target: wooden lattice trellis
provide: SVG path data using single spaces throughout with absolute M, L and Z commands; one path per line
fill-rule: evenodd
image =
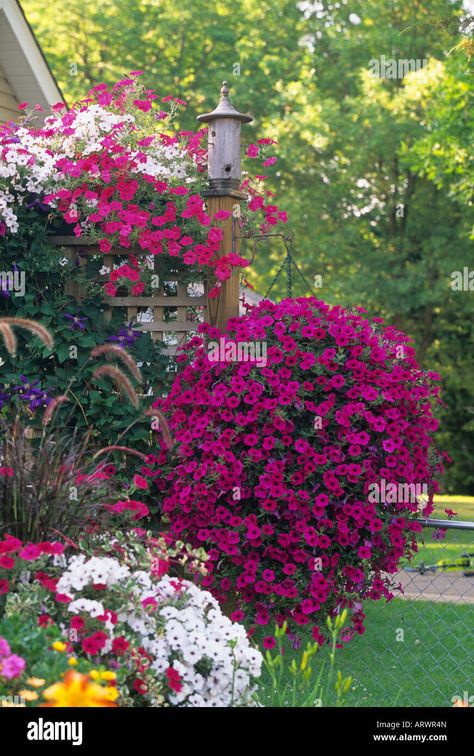
M 141 330 L 150 332 L 153 340 L 162 342 L 163 352 L 171 356 L 175 355 L 178 347 L 185 341 L 190 334 L 196 332 L 198 324 L 208 319 L 208 310 L 207 283 L 203 281 L 192 283 L 181 283 L 178 274 L 170 273 L 165 279 L 159 282 L 159 286 L 154 288 L 151 296 L 103 296 L 105 319 L 110 319 L 114 308 L 122 308 L 124 322 L 132 322 Z M 97 245 L 87 244 L 79 238 L 68 236 L 53 236 L 50 241 L 61 249 L 61 253 L 71 264 L 85 267 L 89 256 L 99 255 L 104 266 L 111 271 L 118 262 L 125 262 L 130 250 L 112 250 L 105 254 L 100 251 Z M 66 292 L 80 301 L 86 294 L 84 287 L 75 282 L 69 282 Z M 103 285 L 109 280 L 110 273 L 99 278 Z M 136 256 L 146 257 L 143 252 L 132 250 Z

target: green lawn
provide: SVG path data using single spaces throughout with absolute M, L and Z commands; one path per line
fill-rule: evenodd
M 358 636 L 337 652 L 336 666 L 345 676 L 352 675 L 353 683 L 346 704 L 360 707 L 417 706 L 452 706 L 451 697 L 468 690 L 470 696 L 474 694 L 474 637 L 472 631 L 474 623 L 474 606 L 446 604 L 396 599 L 388 604 L 381 601 L 366 607 L 366 633 L 362 636 Z M 301 652 L 289 651 L 290 656 L 301 658 Z M 319 662 L 327 652 L 323 650 Z
M 467 690 L 474 694 L 474 636 L 472 632 L 474 621 L 474 606 L 396 599 L 386 605 L 381 602 L 367 607 L 366 634 L 356 638 L 339 652 L 339 665 L 344 673 L 353 675 L 354 681 L 350 702 L 358 706 L 450 706 L 452 696 Z M 396 641 L 398 630 L 404 630 L 403 641 Z
M 433 540 L 434 530 L 426 527 L 423 532 L 424 545 L 420 549 L 411 562 L 410 566 L 417 566 L 423 562 L 427 564 L 435 564 L 438 560 L 450 559 L 460 557 L 463 552 L 474 553 L 474 531 L 449 529 L 442 540 Z M 435 509 L 430 518 L 447 519 L 445 509 L 450 509 L 458 513 L 452 520 L 469 521 L 474 522 L 474 497 L 460 496 L 435 496 Z
M 354 679 L 346 705 L 369 707 L 392 706 L 451 706 L 451 697 L 467 691 L 470 696 L 474 695 L 474 605 L 447 604 L 414 600 L 396 599 L 391 602 L 368 602 L 364 610 L 367 614 L 365 634 L 356 638 L 337 652 L 336 668 L 341 670 L 344 676 L 351 675 Z M 466 551 L 474 554 L 474 531 L 447 530 L 444 540 L 432 540 L 433 530 L 426 527 L 423 532 L 424 543 L 410 565 L 433 564 L 439 560 L 459 557 Z M 435 496 L 435 509 L 431 518 L 446 519 L 446 507 L 456 512 L 455 520 L 474 521 L 474 496 Z M 288 650 L 288 662 L 294 655 L 299 662 L 302 653 Z M 319 664 L 325 657 L 328 650 L 322 649 Z M 303 648 L 309 638 L 302 635 Z

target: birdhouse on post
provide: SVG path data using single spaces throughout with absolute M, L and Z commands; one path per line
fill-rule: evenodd
M 241 124 L 252 122 L 252 116 L 240 112 L 230 103 L 228 83 L 224 81 L 222 85 L 220 102 L 213 112 L 198 116 L 199 122 L 208 123 L 208 165 L 209 187 L 202 194 L 208 204 L 208 213 L 212 219 L 220 209 L 230 212 L 229 218 L 223 224 L 224 234 L 219 252 L 223 256 L 239 250 L 239 242 L 236 231 L 240 214 L 240 202 L 246 198 L 246 194 L 240 191 L 241 177 Z M 219 296 L 209 300 L 208 310 L 210 323 L 223 331 L 229 318 L 239 316 L 239 275 L 235 271 L 229 280 L 223 281 Z

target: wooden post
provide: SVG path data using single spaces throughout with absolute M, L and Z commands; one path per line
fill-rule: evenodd
M 207 200 L 208 213 L 212 220 L 219 210 L 229 211 L 230 216 L 223 224 L 224 234 L 218 255 L 222 256 L 239 252 L 239 241 L 235 230 L 238 226 L 240 202 L 246 198 L 246 194 L 240 191 L 241 177 L 241 124 L 251 122 L 253 118 L 236 110 L 230 102 L 227 82 L 222 83 L 220 102 L 213 112 L 198 116 L 199 122 L 208 123 L 208 164 L 209 186 L 201 195 Z M 219 297 L 208 300 L 208 319 L 211 324 L 223 330 L 229 318 L 239 316 L 239 275 L 236 270 L 229 279 L 223 282 Z

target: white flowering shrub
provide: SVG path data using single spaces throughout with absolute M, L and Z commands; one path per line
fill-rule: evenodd
M 115 558 L 79 556 L 71 557 L 56 586 L 57 596 L 65 611 L 62 625 L 74 652 L 118 670 L 118 678 L 122 687 L 121 694 L 131 705 L 144 706 L 222 707 L 253 705 L 254 681 L 260 674 L 262 661 L 261 653 L 252 646 L 243 627 L 224 616 L 218 604 L 211 594 L 186 579 L 160 574 L 161 570 L 134 569 Z

